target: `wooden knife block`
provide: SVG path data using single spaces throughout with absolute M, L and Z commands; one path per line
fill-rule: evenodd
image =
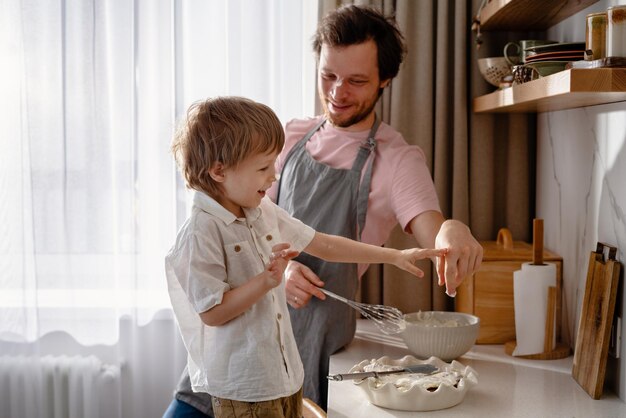
M 497 241 L 483 241 L 483 259 L 480 270 L 473 275 L 465 279 L 457 290 L 456 303 L 456 311 L 477 315 L 480 319 L 480 329 L 476 344 L 503 344 L 516 339 L 513 286 L 513 273 L 521 268 L 521 264 L 533 261 L 533 249 L 531 244 L 520 241 L 513 241 L 510 231 L 505 228 L 499 230 Z M 555 329 L 557 342 L 561 341 L 562 289 L 562 257 L 544 249 L 543 254 L 543 261 L 555 263 L 557 268 L 556 299 L 556 318 Z

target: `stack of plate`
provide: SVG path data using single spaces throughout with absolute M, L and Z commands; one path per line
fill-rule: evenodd
M 576 43 L 559 43 L 530 47 L 525 49 L 526 55 L 526 63 L 529 63 L 541 61 L 575 61 L 584 59 L 585 42 L 578 42 Z
M 584 60 L 585 42 L 577 42 L 575 43 L 559 43 L 530 47 L 525 49 L 526 54 L 525 65 L 531 67 L 536 70 L 539 76 L 546 76 L 564 70 L 568 62 L 575 61 Z

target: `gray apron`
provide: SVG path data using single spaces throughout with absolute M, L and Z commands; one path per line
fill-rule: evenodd
M 279 181 L 277 204 L 293 216 L 320 232 L 359 240 L 364 226 L 370 187 L 372 166 L 376 143 L 374 136 L 380 123 L 377 116 L 366 142 L 359 150 L 351 169 L 336 169 L 315 161 L 305 149 L 306 143 L 323 124 L 323 120 L 309 132 L 295 145 L 286 158 Z M 356 311 L 343 303 L 329 298 L 323 301 L 313 297 L 305 307 L 298 309 L 289 308 L 295 337 L 304 366 L 304 396 L 311 399 L 326 410 L 327 404 L 329 357 L 353 339 L 356 326 Z M 303 252 L 296 260 L 309 267 L 326 283 L 324 288 L 350 299 L 355 299 L 358 287 L 357 264 L 326 262 Z M 371 153 L 370 157 L 362 182 L 360 175 Z

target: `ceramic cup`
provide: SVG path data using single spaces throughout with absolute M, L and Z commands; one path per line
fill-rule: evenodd
M 606 56 L 610 57 L 626 57 L 626 5 L 621 5 L 607 8 Z
M 503 52 L 503 54 L 508 63 L 513 66 L 513 65 L 524 64 L 526 59 L 527 52 L 525 50 L 528 48 L 543 45 L 552 44 L 556 43 L 555 41 L 545 40 L 521 40 L 514 42 L 510 42 L 505 45 Z
M 601 12 L 599 13 L 594 13 L 586 15 L 586 27 L 585 50 L 585 60 L 594 60 L 606 57 L 606 43 L 607 21 L 607 12 Z

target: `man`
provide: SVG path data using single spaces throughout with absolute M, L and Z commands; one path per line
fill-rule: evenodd
M 345 236 L 377 245 L 383 245 L 394 226 L 399 223 L 406 232 L 412 234 L 421 247 L 450 248 L 449 255 L 436 261 L 440 286 L 445 283 L 448 295 L 453 295 L 462 279 L 479 268 L 482 257 L 482 248 L 465 225 L 457 221 L 444 219 L 440 211 L 433 184 L 421 150 L 406 143 L 400 134 L 388 125 L 378 121 L 374 107 L 383 90 L 397 74 L 405 53 L 404 38 L 393 22 L 373 9 L 348 5 L 323 18 L 314 37 L 314 49 L 318 59 L 318 92 L 325 116 L 304 120 L 291 121 L 286 127 L 286 146 L 279 157 L 277 169 L 281 172 L 280 185 L 269 192 L 270 196 L 295 217 L 318 230 Z M 328 357 L 353 339 L 355 326 L 354 311 L 339 303 L 324 301 L 325 297 L 317 287 L 323 286 L 350 299 L 355 298 L 359 278 L 368 267 L 326 263 L 305 255 L 297 258 L 303 263 L 291 262 L 286 273 L 286 289 L 294 332 L 305 368 L 304 394 L 325 408 L 327 397 Z
M 464 277 L 479 269 L 482 258 L 482 248 L 465 225 L 455 220 L 445 220 L 440 211 L 433 183 L 422 152 L 418 147 L 408 145 L 399 133 L 376 117 L 374 107 L 383 90 L 397 74 L 405 53 L 404 38 L 393 21 L 374 9 L 347 5 L 323 18 L 316 32 L 313 45 L 318 61 L 318 91 L 325 115 L 315 118 L 291 121 L 286 127 L 286 143 L 276 165 L 281 174 L 280 182 L 268 191 L 268 195 L 295 217 L 319 231 L 344 236 L 377 245 L 384 244 L 394 226 L 399 223 L 406 232 L 412 234 L 421 247 L 449 248 L 446 257 L 435 260 L 440 285 L 445 285 L 448 294 L 453 296 Z M 354 310 L 338 302 L 325 300 L 325 295 L 317 288 L 321 286 L 354 300 L 359 279 L 368 266 L 327 263 L 305 255 L 291 262 L 285 274 L 287 296 L 294 333 L 305 368 L 304 395 L 326 409 L 329 356 L 349 343 L 354 336 L 356 319 Z M 202 400 L 202 394 L 194 394 L 189 390 L 178 391 L 176 398 L 208 413 L 201 405 L 210 406 L 210 400 Z

